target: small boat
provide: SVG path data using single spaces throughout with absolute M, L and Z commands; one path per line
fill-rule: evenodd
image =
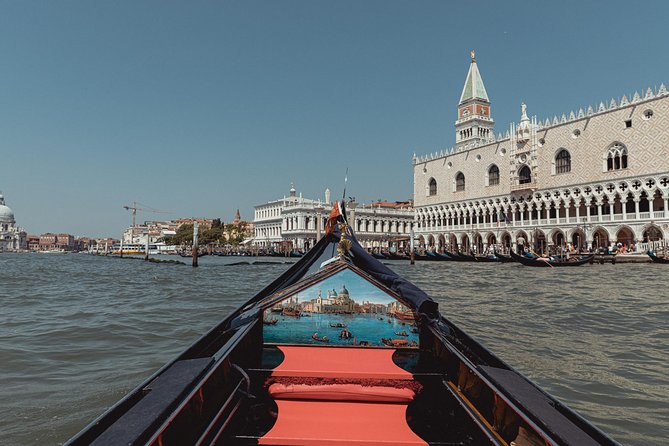
M 267 319 L 263 320 L 263 324 L 266 325 L 275 325 L 278 323 L 278 319 L 274 318 L 270 319 Z
M 455 261 L 476 261 L 476 258 L 473 256 L 461 253 L 462 252 L 453 252 L 445 251 L 445 254 L 451 258 Z
M 539 267 L 571 267 L 580 266 L 590 262 L 594 259 L 594 254 L 577 257 L 572 257 L 569 259 L 558 259 L 539 257 L 535 258 L 531 258 L 511 252 L 511 256 L 513 259 L 526 266 Z
M 282 313 L 284 316 L 293 317 L 300 317 L 301 313 L 301 310 L 294 308 L 286 307 L 288 308 L 283 308 Z
M 654 263 L 667 264 L 669 264 L 669 259 L 665 257 L 658 257 L 653 251 L 649 250 L 648 252 L 647 250 L 647 254 Z
M 515 261 L 512 257 L 501 254 L 497 252 L 495 252 L 494 255 L 498 258 L 499 262 L 504 263 L 514 263 Z
M 502 360 L 440 313 L 436 300 L 367 253 L 357 241 L 346 220 L 344 202 L 334 204 L 323 237 L 299 261 L 220 322 L 187 349 L 139 385 L 67 442 L 66 446 L 111 445 L 189 446 L 194 445 L 365 445 L 518 445 L 620 446 L 612 439 Z M 287 319 L 271 330 L 262 323 L 265 312 L 278 303 L 347 282 L 349 289 L 366 289 L 365 296 L 372 304 L 395 307 L 399 304 L 409 309 L 419 332 L 418 341 L 384 337 L 387 328 L 374 323 L 355 331 L 360 341 L 306 335 L 295 328 L 303 325 L 300 319 Z M 357 313 L 349 317 L 367 319 L 367 314 Z M 492 297 L 496 290 L 486 290 Z
M 399 312 L 399 311 L 394 313 L 395 317 L 400 320 L 410 321 L 414 321 L 415 319 L 415 314 L 411 311 Z M 390 318 L 389 321 L 390 323 Z
M 497 256 L 493 255 L 478 255 L 474 256 L 476 261 L 479 262 L 500 262 L 499 258 Z
M 395 335 L 398 336 L 406 337 L 409 336 L 407 332 L 406 331 L 403 331 L 399 332 L 395 332 Z
M 346 328 L 347 326 L 346 324 L 342 323 L 331 323 L 329 324 L 331 328 Z
M 386 255 L 387 260 L 409 260 L 409 256 L 403 254 L 388 252 L 384 254 Z
M 339 337 L 343 339 L 349 339 L 353 337 L 353 336 L 349 330 L 347 329 L 345 329 L 340 332 Z
M 314 341 L 321 342 L 325 342 L 325 343 L 329 342 L 329 339 L 325 336 L 319 338 L 317 333 L 314 333 L 311 337 Z
M 409 345 L 409 340 L 405 339 L 382 338 L 381 341 L 384 344 L 388 346 L 395 347 L 405 347 Z

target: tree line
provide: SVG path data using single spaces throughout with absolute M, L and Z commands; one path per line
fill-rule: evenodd
M 214 219 L 211 227 L 206 229 L 198 228 L 198 244 L 202 246 L 211 244 L 216 245 L 230 245 L 237 246 L 242 242 L 247 231 L 247 224 L 243 222 L 236 224 L 223 224 L 220 219 Z M 162 238 L 165 243 L 171 245 L 192 245 L 193 241 L 193 223 L 187 223 L 180 226 L 176 231 L 176 235 Z

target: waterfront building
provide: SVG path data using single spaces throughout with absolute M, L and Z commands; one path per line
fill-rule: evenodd
M 329 189 L 326 189 L 324 200 L 308 199 L 297 193 L 295 188 L 292 184 L 288 196 L 255 206 L 254 217 L 254 236 L 251 242 L 255 247 L 272 248 L 278 251 L 295 250 L 306 250 L 315 244 L 319 230 L 323 233 L 327 217 L 332 209 Z M 411 201 L 397 202 L 380 201 L 370 204 L 358 206 L 355 202 L 348 203 L 349 219 L 353 225 L 359 242 L 367 249 L 385 250 L 391 248 L 404 249 L 413 225 L 414 215 L 413 207 Z
M 46 233 L 39 236 L 39 251 L 71 251 L 75 248 L 74 240 L 74 236 L 69 234 L 63 233 L 56 234 L 54 233 Z
M 168 237 L 176 235 L 176 230 L 182 225 L 187 223 L 185 222 L 167 221 L 145 221 L 144 224 L 128 227 L 123 234 L 123 241 L 124 245 L 145 244 L 146 242 L 147 232 L 149 235 L 149 243 L 154 244 L 159 243 L 164 237 Z
M 669 124 L 669 94 L 664 86 L 635 93 L 549 119 L 529 118 L 525 104 L 521 104 L 519 123 L 511 123 L 505 134 L 494 134 L 490 101 L 472 51 L 471 63 L 457 109 L 456 143 L 453 148 L 413 158 L 414 188 L 417 234 L 421 245 L 434 250 L 454 249 L 484 251 L 493 245 L 506 248 L 524 244 L 542 251 L 570 246 L 583 249 L 606 247 L 612 244 L 635 245 L 637 251 L 667 240 L 669 233 Z
M 5 251 L 17 251 L 27 249 L 27 233 L 21 228 L 17 226 L 13 211 L 5 203 L 4 196 L 0 192 L 0 252 Z
M 28 234 L 27 239 L 28 250 L 33 251 L 39 251 L 39 244 L 40 236 L 38 235 L 29 235 Z

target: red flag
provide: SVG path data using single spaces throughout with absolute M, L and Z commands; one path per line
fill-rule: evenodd
M 338 202 L 334 202 L 332 210 L 325 225 L 325 231 L 326 235 L 332 234 L 336 226 L 338 217 L 341 215 Z

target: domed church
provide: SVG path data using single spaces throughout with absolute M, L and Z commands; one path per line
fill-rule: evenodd
M 17 251 L 27 249 L 27 233 L 17 226 L 12 209 L 5 205 L 4 197 L 0 192 L 0 252 L 7 251 Z

